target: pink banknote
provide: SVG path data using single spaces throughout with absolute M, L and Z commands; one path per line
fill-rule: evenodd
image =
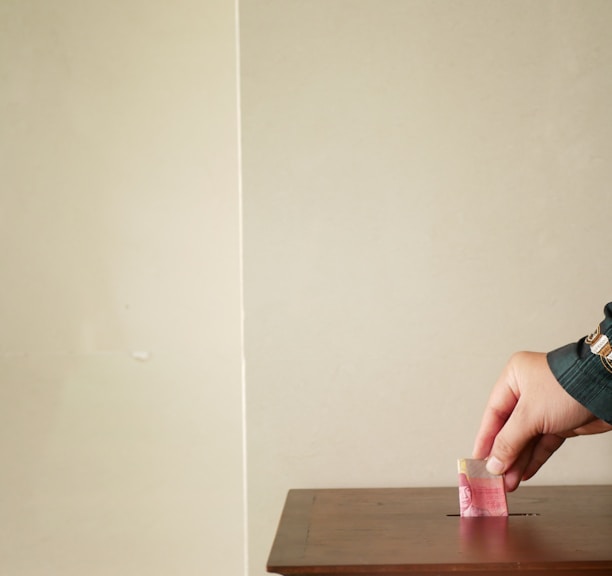
M 490 474 L 486 469 L 486 461 L 474 459 L 458 459 L 460 515 L 464 517 L 491 516 L 508 516 L 508 511 L 503 476 Z

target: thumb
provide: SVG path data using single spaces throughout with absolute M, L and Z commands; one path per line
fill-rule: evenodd
M 503 474 L 515 463 L 519 456 L 527 447 L 532 439 L 537 436 L 537 432 L 526 425 L 529 420 L 524 415 L 520 400 L 515 409 L 497 435 L 492 446 L 487 462 L 487 471 L 493 474 Z

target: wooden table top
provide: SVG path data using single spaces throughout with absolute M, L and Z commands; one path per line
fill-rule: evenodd
M 453 573 L 483 576 L 513 572 L 526 572 L 542 575 L 563 574 L 575 576 L 612 575 L 612 486 L 522 487 L 508 496 L 510 517 L 504 518 L 459 518 L 457 488 L 308 489 L 289 491 L 268 562 L 267 571 L 285 575 L 363 575 L 389 574 L 414 576 Z

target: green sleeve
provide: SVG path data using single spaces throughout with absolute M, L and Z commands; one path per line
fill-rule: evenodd
M 592 412 L 595 416 L 612 424 L 612 302 L 607 304 L 604 310 L 605 318 L 594 333 L 581 339 L 575 343 L 564 346 L 547 354 L 548 363 L 555 377 L 568 393 Z M 590 347 L 597 342 L 602 349 L 594 353 Z

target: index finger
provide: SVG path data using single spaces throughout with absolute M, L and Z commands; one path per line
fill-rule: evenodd
M 506 381 L 505 374 L 503 374 L 494 387 L 491 393 L 486 406 L 476 438 L 473 451 L 473 458 L 486 458 L 490 452 L 496 437 L 512 413 L 518 401 L 518 397 Z

